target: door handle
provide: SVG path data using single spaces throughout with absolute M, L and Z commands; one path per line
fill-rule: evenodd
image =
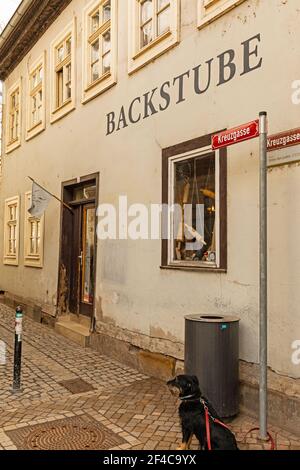
M 82 267 L 83 259 L 83 251 L 81 251 L 81 253 L 78 257 L 78 259 L 80 260 L 80 264 Z

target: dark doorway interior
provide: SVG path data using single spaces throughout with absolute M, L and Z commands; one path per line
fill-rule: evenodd
M 64 299 L 64 313 L 71 313 L 79 315 L 84 315 L 92 318 L 94 309 L 94 298 L 96 274 L 96 251 L 97 247 L 96 226 L 96 214 L 99 186 L 99 174 L 93 174 L 79 179 L 66 182 L 62 184 L 62 192 L 63 200 L 72 208 L 72 212 L 66 207 L 62 208 L 60 260 L 59 279 L 59 301 L 62 305 L 62 296 Z M 63 310 L 61 304 L 59 310 Z

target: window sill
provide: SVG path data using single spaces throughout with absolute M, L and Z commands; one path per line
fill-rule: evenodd
M 19 264 L 17 259 L 15 258 L 10 258 L 7 256 L 5 256 L 3 262 L 4 265 L 18 266 L 18 264 Z
M 205 267 L 201 266 L 201 267 L 181 266 L 176 266 L 168 265 L 166 266 L 160 266 L 161 271 L 162 270 L 167 270 L 186 271 L 192 272 L 221 273 L 227 273 L 227 269 L 212 267 Z
M 26 135 L 26 139 L 24 140 L 28 141 L 36 136 L 46 129 L 44 128 L 46 127 L 44 122 L 40 121 L 40 122 L 31 128 L 27 130 Z
M 63 109 L 72 102 L 72 99 L 71 98 L 67 100 L 62 104 L 54 109 L 52 112 L 53 115 L 57 113 L 61 110 Z
M 54 109 L 51 113 L 51 121 L 50 119 L 51 124 L 52 124 L 59 120 L 71 112 L 75 109 L 75 102 L 71 99 L 70 99 L 64 103 L 60 106 Z
M 36 130 L 38 126 L 42 125 L 42 120 L 39 121 L 39 122 L 30 127 L 27 131 L 28 132 L 32 132 Z
M 210 23 L 216 20 L 223 15 L 245 1 L 246 0 L 227 0 L 223 5 L 217 6 L 219 2 L 216 0 L 204 5 L 204 0 L 198 0 L 199 4 L 198 9 L 199 13 L 198 22 L 198 30 L 204 27 Z
M 18 140 L 11 142 L 8 144 L 7 145 L 5 150 L 6 154 L 8 154 L 14 150 L 21 146 L 21 142 L 19 138 Z
M 94 88 L 101 83 L 111 76 L 111 71 L 110 71 L 108 72 L 107 72 L 100 77 L 98 79 L 86 86 L 84 91 L 86 92 Z
M 128 74 L 131 75 L 142 68 L 148 64 L 161 56 L 174 47 L 179 44 L 179 35 L 177 30 L 175 31 L 169 30 L 161 36 L 137 52 L 136 51 L 132 51 L 129 57 L 128 66 Z
M 39 261 L 35 261 L 31 260 L 33 261 L 26 260 L 24 263 L 24 266 L 26 267 L 37 268 L 41 268 L 39 269 L 43 268 L 43 264 Z
M 85 104 L 87 103 L 101 94 L 105 92 L 112 87 L 117 83 L 117 78 L 114 69 L 109 72 L 103 75 L 96 81 L 86 86 L 83 92 L 81 103 Z
M 171 30 L 169 30 L 164 33 L 148 44 L 139 50 L 132 58 L 134 60 L 135 60 L 144 54 L 149 50 L 150 50 L 163 41 L 171 35 Z

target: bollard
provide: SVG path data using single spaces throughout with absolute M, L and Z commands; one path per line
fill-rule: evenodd
M 16 310 L 15 325 L 15 338 L 14 357 L 14 361 L 13 384 L 13 393 L 21 391 L 21 365 L 22 343 L 22 324 L 23 314 L 22 309 L 19 305 Z

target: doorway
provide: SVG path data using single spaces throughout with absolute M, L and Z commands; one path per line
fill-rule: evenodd
M 60 265 L 59 274 L 59 302 L 64 297 L 64 313 L 70 313 L 78 315 L 82 315 L 93 318 L 95 295 L 97 238 L 96 235 L 96 213 L 98 197 L 98 184 L 99 178 L 98 174 L 94 174 L 74 180 L 63 183 L 63 200 L 71 208 L 69 209 L 64 206 L 62 210 L 61 233 Z

